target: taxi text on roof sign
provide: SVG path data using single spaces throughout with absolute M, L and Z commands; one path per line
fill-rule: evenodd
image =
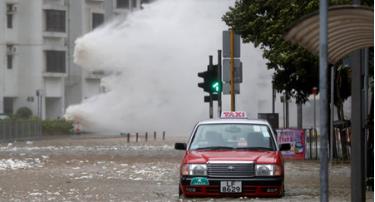
M 246 112 L 242 111 L 225 111 L 221 113 L 221 118 L 224 119 L 247 119 L 247 115 Z

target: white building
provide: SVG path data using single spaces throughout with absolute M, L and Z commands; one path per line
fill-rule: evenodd
M 74 41 L 80 36 L 90 31 L 115 15 L 125 15 L 134 10 L 141 8 L 141 4 L 151 0 L 31 0 L 0 0 L 0 113 L 13 114 L 19 107 L 29 107 L 35 115 L 44 118 L 56 118 L 62 116 L 67 106 L 79 103 L 84 99 L 100 92 L 100 72 L 86 72 L 72 62 L 73 58 Z

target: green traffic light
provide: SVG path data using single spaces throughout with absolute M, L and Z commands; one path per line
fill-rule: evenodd
M 219 81 L 213 81 L 210 86 L 211 92 L 211 93 L 216 94 L 221 92 L 222 88 L 221 82 Z

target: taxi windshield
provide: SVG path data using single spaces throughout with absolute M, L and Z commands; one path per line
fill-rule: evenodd
M 276 147 L 270 129 L 267 125 L 255 124 L 232 124 L 203 124 L 198 127 L 192 140 L 190 146 L 190 150 L 256 150 L 264 150 L 275 151 Z

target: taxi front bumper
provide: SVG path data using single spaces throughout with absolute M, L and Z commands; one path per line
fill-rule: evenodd
M 284 178 L 279 176 L 280 177 L 264 177 L 244 178 L 240 179 L 236 178 L 207 178 L 209 183 L 208 185 L 192 185 L 190 184 L 193 177 L 180 177 L 180 189 L 185 196 L 190 197 L 210 197 L 231 196 L 236 197 L 236 196 L 259 197 L 282 197 L 284 190 Z M 241 181 L 242 187 L 242 193 L 222 193 L 220 190 L 220 181 Z

